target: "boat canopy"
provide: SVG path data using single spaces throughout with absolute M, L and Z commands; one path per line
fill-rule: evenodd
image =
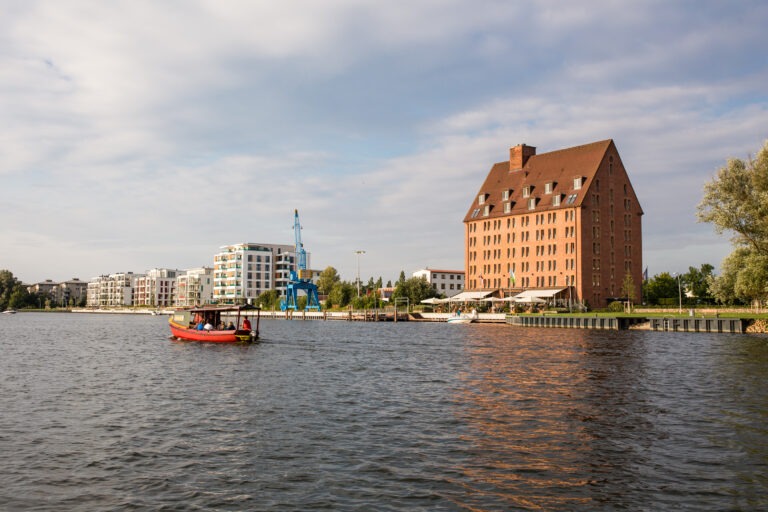
M 260 307 L 254 306 L 250 304 L 246 304 L 242 305 L 222 305 L 224 306 L 210 305 L 202 306 L 189 309 L 188 311 L 195 313 L 212 312 L 231 312 L 252 311 L 256 311 L 261 309 Z

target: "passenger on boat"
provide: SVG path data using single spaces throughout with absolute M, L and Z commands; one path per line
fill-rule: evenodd
M 196 328 L 198 331 L 202 331 L 204 329 L 204 325 L 202 321 L 199 321 L 196 327 Z
M 227 327 L 228 330 L 236 330 L 236 327 L 232 321 L 230 321 Z
M 245 318 L 242 326 L 244 330 L 248 330 L 249 331 L 252 329 L 251 324 L 248 318 Z
M 211 331 L 213 329 L 213 325 L 209 322 L 208 322 L 204 325 L 203 329 L 207 331 Z

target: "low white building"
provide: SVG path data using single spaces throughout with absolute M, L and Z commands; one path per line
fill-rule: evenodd
M 104 275 L 94 278 L 88 283 L 87 294 L 87 305 L 90 307 L 110 307 L 129 306 L 133 305 L 133 288 L 134 280 L 142 275 L 129 272 Z
M 174 305 L 176 289 L 176 276 L 182 272 L 176 269 L 158 268 L 149 270 L 145 275 L 135 277 L 133 285 L 133 305 L 138 306 L 161 307 L 166 307 Z
M 190 269 L 180 273 L 176 279 L 176 306 L 183 307 L 189 307 L 197 305 L 203 305 L 211 303 L 213 299 L 213 267 L 201 267 L 194 269 Z
M 465 274 L 465 270 L 447 270 L 426 268 L 417 271 L 412 274 L 413 277 L 424 277 L 428 283 L 430 283 L 437 293 L 450 297 L 464 290 Z

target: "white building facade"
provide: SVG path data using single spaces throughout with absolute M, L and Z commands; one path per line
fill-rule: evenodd
M 142 275 L 129 272 L 125 273 L 118 273 L 100 276 L 91 280 L 88 284 L 87 293 L 87 307 L 112 307 L 129 306 L 133 305 L 133 288 L 134 280 Z
M 176 276 L 182 272 L 176 269 L 157 268 L 149 270 L 145 275 L 135 277 L 133 285 L 133 306 L 165 307 L 171 306 L 175 303 L 176 281 Z
M 176 306 L 183 307 L 188 307 L 209 304 L 213 301 L 213 267 L 202 267 L 195 269 L 190 269 L 180 273 L 176 279 Z
M 242 303 L 251 302 L 266 290 L 276 289 L 283 296 L 289 279 L 289 273 L 295 260 L 293 245 L 258 244 L 254 243 L 242 243 L 222 247 L 214 257 L 213 282 L 213 300 L 217 303 Z
M 465 270 L 451 270 L 431 269 L 427 268 L 416 271 L 411 275 L 414 277 L 424 277 L 428 283 L 430 283 L 437 293 L 450 297 L 464 290 L 465 274 Z

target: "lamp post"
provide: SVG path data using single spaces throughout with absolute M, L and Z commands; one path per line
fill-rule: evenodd
M 366 251 L 362 250 L 356 250 L 355 253 L 357 256 L 357 296 L 359 299 L 360 295 L 360 255 L 365 254 Z
M 682 303 L 681 282 L 681 275 L 677 273 L 673 273 L 673 277 L 674 275 L 677 279 L 678 281 L 679 301 L 679 314 L 682 314 Z

